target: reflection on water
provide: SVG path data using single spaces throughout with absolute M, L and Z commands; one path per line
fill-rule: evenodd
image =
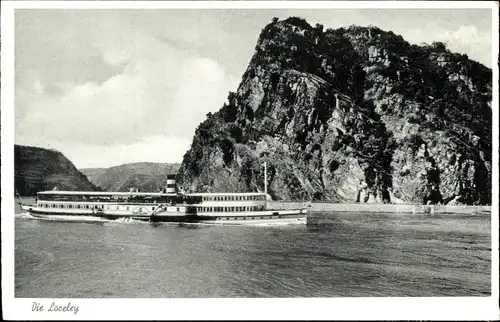
M 15 227 L 15 297 L 300 297 L 377 296 L 485 296 L 490 294 L 490 215 L 424 215 L 337 213 L 314 213 L 308 225 L 299 225 L 272 227 L 188 226 L 134 222 L 106 222 L 99 224 L 87 224 L 26 219 L 23 215 L 17 215 Z

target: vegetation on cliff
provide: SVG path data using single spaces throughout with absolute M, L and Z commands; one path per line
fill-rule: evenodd
M 197 128 L 190 150 L 186 153 L 177 180 L 185 189 L 199 191 L 263 191 L 262 161 L 268 161 L 269 193 L 278 199 L 318 199 L 339 202 L 377 202 L 491 204 L 492 70 L 471 60 L 467 56 L 450 52 L 441 42 L 420 46 L 408 44 L 402 37 L 375 27 L 352 27 L 326 30 L 319 24 L 313 27 L 301 18 L 292 17 L 282 21 L 275 19 L 262 30 L 252 58 L 236 92 L 229 93 L 227 103 L 216 113 L 207 115 L 207 119 Z
M 69 160 L 59 151 L 27 146 L 14 145 L 15 169 L 15 189 L 21 196 L 33 196 L 40 191 L 52 190 L 57 187 L 58 190 L 81 191 L 89 191 L 100 190 L 89 181 L 86 176 L 76 169 L 72 162 Z

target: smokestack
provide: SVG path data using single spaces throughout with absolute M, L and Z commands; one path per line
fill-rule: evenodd
M 176 175 L 174 174 L 170 174 L 168 175 L 167 176 L 167 180 L 166 193 L 175 193 L 177 192 L 176 179 Z

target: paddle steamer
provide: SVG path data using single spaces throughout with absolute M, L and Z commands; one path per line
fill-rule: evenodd
M 75 191 L 48 191 L 38 192 L 35 205 L 21 204 L 21 208 L 36 217 L 40 217 L 56 219 L 79 219 L 83 217 L 111 219 L 126 218 L 143 221 L 160 222 L 195 223 L 233 225 L 271 223 L 306 223 L 308 210 L 304 207 L 300 209 L 268 209 L 268 196 L 266 192 L 262 193 L 179 193 L 175 185 L 175 179 L 171 176 L 167 182 L 167 188 L 162 192 L 139 192 L 133 189 L 129 192 L 97 192 Z

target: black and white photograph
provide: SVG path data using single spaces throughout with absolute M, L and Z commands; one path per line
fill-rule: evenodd
M 498 304 L 498 2 L 430 2 L 184 1 L 178 2 L 134 1 L 2 1 L 1 145 L 2 183 L 2 308 L 10 319 L 352 319 L 500 319 Z

